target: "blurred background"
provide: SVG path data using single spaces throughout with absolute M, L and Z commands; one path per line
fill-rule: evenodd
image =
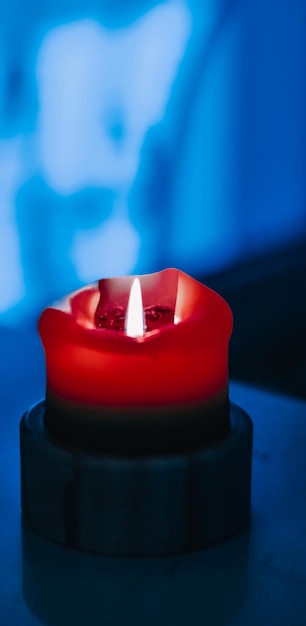
M 304 0 L 207 0 L 123 1 L 114 3 L 109 0 L 66 0 L 47 2 L 13 0 L 1 9 L 0 36 L 0 325 L 34 329 L 41 310 L 51 301 L 83 285 L 106 276 L 153 272 L 169 266 L 181 268 L 220 292 L 233 308 L 235 323 L 230 355 L 230 373 L 234 377 L 306 397 L 306 176 L 306 5 Z

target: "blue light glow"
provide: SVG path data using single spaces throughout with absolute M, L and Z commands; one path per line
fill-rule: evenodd
M 34 320 L 44 304 L 86 283 L 107 275 L 157 271 L 166 266 L 176 266 L 195 275 L 219 269 L 293 240 L 306 233 L 304 214 L 305 192 L 306 93 L 304 87 L 306 65 L 303 0 L 283 3 L 275 15 L 274 2 L 262 7 L 254 0 L 237 7 L 236 3 L 193 0 L 179 0 L 103 3 L 92 0 L 89 8 L 80 0 L 75 7 L 66 0 L 34 8 L 31 2 L 13 18 L 9 11 L 3 11 L 0 30 L 0 321 Z

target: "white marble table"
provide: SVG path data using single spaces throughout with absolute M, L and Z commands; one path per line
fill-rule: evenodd
M 0 426 L 0 626 L 68 625 L 143 626 L 231 625 L 238 626 L 303 626 L 306 622 L 306 403 L 235 384 L 231 384 L 231 399 L 250 413 L 254 423 L 254 448 L 251 528 L 230 541 L 200 553 L 160 559 L 134 560 L 101 557 L 70 551 L 47 542 L 25 529 L 22 534 L 20 507 L 18 427 L 21 415 L 28 406 L 44 395 L 44 360 L 39 340 L 35 334 L 0 329 Z

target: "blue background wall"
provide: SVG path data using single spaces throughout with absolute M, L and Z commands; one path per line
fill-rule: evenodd
M 215 272 L 305 237 L 305 130 L 306 102 L 305 79 L 305 4 L 303 0 L 230 1 L 170 0 L 163 2 L 67 2 L 23 3 L 9 2 L 1 9 L 0 42 L 0 323 L 25 324 L 35 319 L 45 304 L 80 285 L 109 275 L 156 271 L 167 266 L 176 266 L 197 276 Z

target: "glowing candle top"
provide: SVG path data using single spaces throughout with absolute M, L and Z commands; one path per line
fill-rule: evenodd
M 117 407 L 179 404 L 201 401 L 211 398 L 228 387 L 228 344 L 232 329 L 232 313 L 226 302 L 215 292 L 176 269 L 168 269 L 151 275 L 105 279 L 74 292 L 48 308 L 42 313 L 39 323 L 39 331 L 45 350 L 47 366 L 47 391 L 53 396 L 66 401 L 83 405 Z M 131 311 L 135 297 L 137 310 Z

